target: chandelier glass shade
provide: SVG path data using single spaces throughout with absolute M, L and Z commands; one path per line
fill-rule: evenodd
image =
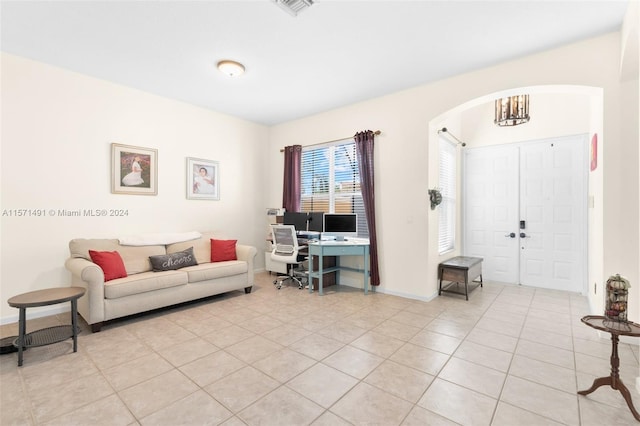
M 494 123 L 499 126 L 513 126 L 526 123 L 530 120 L 529 111 L 529 95 L 518 95 L 497 99 L 495 102 L 495 116 Z

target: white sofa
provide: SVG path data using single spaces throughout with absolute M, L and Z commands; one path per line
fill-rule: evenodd
M 86 294 L 78 300 L 78 311 L 91 327 L 93 332 L 99 331 L 105 321 L 222 293 L 244 289 L 245 293 L 251 293 L 254 277 L 254 258 L 256 254 L 256 248 L 251 246 L 236 244 L 236 252 L 237 260 L 211 262 L 211 239 L 215 238 L 212 232 L 201 234 L 201 238 L 165 245 L 126 246 L 120 244 L 118 239 L 74 239 L 69 242 L 70 258 L 66 260 L 65 266 L 72 274 L 71 285 L 85 287 Z M 91 261 L 89 250 L 100 251 L 117 251 L 122 259 L 128 277 L 114 279 L 106 282 L 103 270 L 96 264 Z M 185 250 L 193 246 L 193 252 L 198 264 L 175 270 L 153 272 L 149 256 L 172 254 Z

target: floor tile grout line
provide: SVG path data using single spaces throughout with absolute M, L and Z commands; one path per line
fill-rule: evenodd
M 509 364 L 506 369 L 504 381 L 503 381 L 497 400 L 491 419 L 490 424 L 494 421 L 498 411 L 498 407 L 502 398 L 509 375 L 513 362 L 514 357 L 518 347 L 521 334 L 524 327 L 524 323 L 526 323 L 526 319 L 528 315 L 530 309 L 531 301 L 527 307 L 527 309 L 525 317 L 525 321 L 521 327 L 519 336 L 515 346 L 512 351 L 510 359 Z M 504 287 L 501 292 L 504 291 Z
M 450 319 L 443 318 L 439 318 L 440 314 L 449 310 L 455 310 L 458 304 L 451 303 L 439 306 L 440 311 L 439 312 L 438 317 L 431 317 L 432 319 L 427 323 L 419 329 L 421 330 L 416 333 L 419 333 L 423 331 L 427 331 L 445 336 L 458 339 L 460 341 L 456 346 L 451 353 L 440 352 L 447 356 L 447 360 L 445 364 L 443 364 L 435 376 L 433 381 L 429 385 L 423 392 L 417 401 L 419 402 L 422 397 L 432 384 L 435 379 L 439 378 L 441 373 L 446 366 L 451 360 L 455 356 L 456 352 L 464 342 L 468 341 L 477 344 L 479 344 L 470 340 L 467 340 L 471 331 L 466 332 L 464 336 L 460 338 L 454 336 L 450 336 L 439 331 L 435 330 L 428 330 L 428 326 L 436 319 L 439 319 L 443 321 L 450 321 Z M 474 330 L 477 326 L 479 321 L 480 321 L 484 318 L 491 318 L 485 316 L 492 306 L 494 306 L 497 301 L 498 295 L 504 293 L 506 287 L 501 287 L 499 292 L 491 298 L 490 304 L 486 302 L 479 303 L 471 308 L 475 310 L 480 307 L 482 309 L 482 313 L 475 321 L 471 330 Z M 577 373 L 578 375 L 577 366 L 576 356 L 578 353 L 575 349 L 575 339 L 580 337 L 575 334 L 576 330 L 575 324 L 576 326 L 580 323 L 574 323 L 572 318 L 571 325 L 571 336 L 570 336 L 573 355 L 573 364 L 575 373 L 574 377 L 577 385 Z M 386 319 L 376 325 L 366 328 L 366 331 L 361 335 L 353 339 L 348 343 L 340 342 L 343 348 L 346 346 L 350 346 L 366 352 L 371 353 L 377 356 L 381 356 L 373 352 L 369 352 L 368 350 L 356 347 L 352 345 L 356 340 L 362 336 L 367 333 L 373 332 L 377 326 L 383 322 L 390 320 L 391 317 L 387 317 Z M 509 374 L 518 345 L 522 341 L 529 340 L 522 337 L 523 332 L 525 328 L 524 322 L 520 329 L 520 331 L 515 348 L 510 353 L 511 357 L 508 369 L 505 373 L 505 381 Z M 356 311 L 350 313 L 345 316 L 341 316 L 340 320 L 353 316 L 360 312 L 370 309 L 376 305 L 370 304 L 359 304 Z M 402 340 L 404 343 L 389 354 L 381 357 L 382 359 L 382 364 L 386 361 L 390 361 L 390 357 L 394 354 L 403 346 L 410 342 L 410 341 L 415 335 L 415 334 L 407 340 Z M 189 331 L 188 323 L 184 325 L 178 323 L 176 320 L 178 316 L 174 316 L 175 312 L 170 316 L 166 318 L 177 326 L 188 331 Z M 181 367 L 173 365 L 167 358 L 160 354 L 160 349 L 154 349 L 151 347 L 149 347 L 152 352 L 156 354 L 169 363 L 174 370 L 179 370 L 183 374 L 179 369 Z M 397 395 L 393 395 L 399 398 L 412 404 L 412 408 L 410 409 L 408 413 L 401 421 L 401 422 L 405 420 L 410 413 L 417 407 L 419 407 L 424 410 L 425 408 L 417 405 L 417 404 L 403 398 L 403 397 Z M 411 311 L 410 309 L 414 304 L 405 304 L 400 312 L 406 312 L 414 314 L 421 315 L 420 313 Z M 270 339 L 266 337 L 264 338 L 267 339 L 282 346 L 284 348 L 290 349 L 289 346 L 302 339 L 302 338 L 296 340 L 287 344 L 282 344 L 275 340 Z M 527 310 L 527 315 L 525 318 L 525 323 L 527 318 L 530 318 L 531 306 L 534 300 L 535 294 L 529 298 L 529 306 Z M 500 398 L 504 389 L 504 381 L 503 383 L 500 396 L 497 400 L 496 405 L 492 414 L 492 421 L 495 416 L 497 411 L 497 407 L 501 401 Z M 301 374 L 305 371 L 312 367 L 312 366 L 322 362 L 322 360 L 318 360 L 313 357 L 313 364 L 306 369 L 301 371 L 297 373 L 297 375 Z M 355 386 L 364 382 L 368 384 L 365 380 L 376 369 L 374 369 L 361 379 L 359 379 Z M 235 309 L 251 309 L 249 304 L 244 305 L 240 304 L 238 305 L 233 305 Z M 267 312 L 261 312 L 253 311 L 262 316 L 269 316 L 273 317 L 273 311 Z M 294 378 L 290 378 L 290 379 L 284 382 L 280 383 L 276 389 L 284 386 L 288 388 L 287 384 Z M 192 339 L 203 339 L 205 335 L 193 333 Z M 545 361 L 537 360 L 541 362 L 560 367 L 565 368 L 565 367 L 556 365 L 556 364 Z M 243 328 L 240 324 L 240 322 L 235 322 L 230 324 Z M 347 395 L 352 388 L 350 390 L 342 394 L 341 398 L 337 400 L 343 399 L 346 394 Z M 312 333 L 310 335 L 317 334 L 318 330 L 308 330 Z M 232 417 L 238 417 L 236 413 L 231 410 L 228 410 L 232 413 Z M 23 378 L 21 378 L 23 385 L 23 391 L 26 392 L 26 390 Z M 122 400 L 118 392 L 115 392 L 122 403 L 126 406 Z M 219 349 L 216 351 L 223 351 L 226 349 L 223 347 L 216 347 Z M 291 306 L 290 302 L 285 304 L 281 304 L 280 306 Z M 262 335 L 262 333 L 257 333 L 251 330 L 247 330 L 257 335 Z M 582 413 L 579 410 L 578 414 L 580 422 Z M 323 308 L 317 308 L 312 312 L 318 312 Z M 95 362 L 92 357 L 87 354 L 87 355 L 95 365 Z M 573 299 L 569 298 L 570 305 L 573 309 L 572 302 Z M 329 408 L 325 409 L 323 406 L 323 413 L 330 410 Z M 534 343 L 544 345 L 544 343 L 534 341 Z M 203 386 L 195 385 L 199 387 L 197 388 L 204 390 Z M 113 385 L 107 380 L 107 381 L 113 390 Z M 103 373 L 103 369 L 98 369 L 102 375 Z M 263 299 L 269 301 L 273 300 L 273 298 L 268 299 Z M 330 354 L 323 358 L 324 359 L 332 355 Z M 537 415 L 542 415 L 538 413 L 531 412 Z M 542 294 L 541 297 L 546 297 L 546 295 Z M 535 382 L 531 382 L 540 385 L 540 383 Z M 215 400 L 217 401 L 211 394 L 210 396 Z M 227 352 L 231 356 L 235 356 L 232 354 Z M 385 390 L 381 388 L 377 388 L 383 391 Z M 224 404 L 220 404 L 226 408 L 227 408 Z M 414 367 L 406 366 L 408 368 L 412 368 Z M 216 381 L 221 379 L 222 378 L 217 378 Z M 573 318 L 574 313 L 570 316 Z M 256 402 L 260 400 L 260 399 L 264 397 L 259 398 Z M 427 349 L 433 350 L 435 349 L 428 348 Z M 244 364 L 252 366 L 252 364 Z M 285 320 L 284 324 L 288 323 Z M 259 302 L 258 298 L 255 300 Z M 214 330 L 211 334 L 216 332 Z M 143 343 L 148 346 L 146 342 Z M 499 350 L 499 349 L 492 348 L 492 349 Z M 561 347 L 556 349 L 562 349 Z M 600 358 L 599 356 L 594 358 Z M 375 387 L 375 385 L 369 385 Z M 509 404 L 503 401 L 505 404 Z M 122 363 L 117 365 L 122 365 Z M 186 377 L 190 380 L 192 379 Z M 440 378 L 442 380 L 446 380 L 441 378 Z M 526 379 L 522 379 L 525 380 L 529 381 Z M 529 411 L 524 409 L 522 410 Z M 335 413 L 331 413 L 335 415 Z M 314 421 L 318 419 L 316 418 Z M 635 357 L 635 351 L 634 354 Z

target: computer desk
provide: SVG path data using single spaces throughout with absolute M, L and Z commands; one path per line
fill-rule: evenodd
M 364 294 L 368 294 L 369 268 L 369 241 L 364 239 L 352 239 L 354 240 L 336 241 L 308 241 L 308 252 L 310 257 L 314 256 L 318 256 L 318 271 L 313 271 L 313 261 L 310 259 L 309 266 L 309 278 L 310 282 L 309 289 L 309 293 L 313 292 L 312 278 L 318 278 L 318 285 L 319 295 L 323 295 L 323 275 L 332 272 L 336 271 L 336 283 L 339 284 L 339 274 L 341 270 L 345 270 L 359 272 L 363 273 Z M 343 266 L 340 265 L 340 256 L 363 256 L 364 269 L 360 269 Z M 328 268 L 323 268 L 323 256 L 336 256 L 336 266 Z

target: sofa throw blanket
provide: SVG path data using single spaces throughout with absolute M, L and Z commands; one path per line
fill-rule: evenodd
M 145 234 L 121 237 L 119 239 L 120 245 L 133 246 L 160 245 L 165 245 L 197 239 L 201 237 L 201 233 L 194 231 L 189 232 L 173 233 L 165 233 Z

